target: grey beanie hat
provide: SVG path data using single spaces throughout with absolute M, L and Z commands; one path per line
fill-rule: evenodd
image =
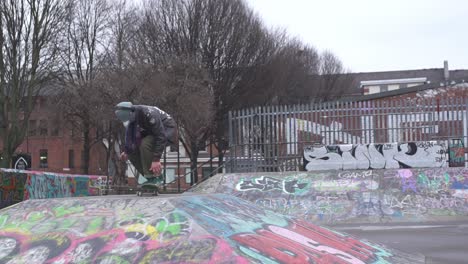
M 133 118 L 133 113 L 134 109 L 133 108 L 133 104 L 130 102 L 121 102 L 116 105 L 116 107 L 115 114 L 120 121 L 125 122 L 131 121 Z

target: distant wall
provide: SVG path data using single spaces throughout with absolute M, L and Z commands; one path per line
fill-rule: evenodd
M 63 174 L 43 172 L 33 171 L 26 171 L 7 169 L 0 169 L 0 209 L 25 200 L 30 199 L 59 198 L 66 197 L 88 196 L 99 195 L 100 188 L 105 186 L 107 176 L 77 175 Z
M 377 222 L 428 221 L 468 216 L 468 169 L 462 168 L 426 168 L 424 169 L 404 169 L 353 171 L 336 171 L 273 173 L 228 174 L 217 176 L 195 187 L 191 192 L 208 193 L 225 193 L 233 195 L 274 211 L 306 219 L 310 221 L 321 222 L 332 224 L 342 222 Z
M 356 145 L 346 144 L 342 145 L 312 146 L 304 148 L 304 167 L 305 171 L 325 170 L 384 169 L 405 168 L 448 167 L 449 155 L 448 147 L 443 143 L 438 143 L 434 141 L 423 142 L 399 143 Z M 465 164 L 463 159 L 462 165 Z

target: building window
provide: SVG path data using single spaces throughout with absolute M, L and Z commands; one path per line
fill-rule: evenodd
M 29 136 L 36 136 L 36 120 L 29 120 L 28 128 L 29 128 L 28 132 Z
M 39 159 L 40 157 L 39 166 L 41 168 L 48 168 L 48 150 L 46 149 L 41 149 L 40 152 Z
M 191 182 L 191 168 L 185 168 L 185 182 L 188 184 L 192 183 Z
M 75 168 L 75 163 L 74 150 L 69 150 L 68 155 L 68 161 L 69 159 L 68 166 L 70 168 Z
M 46 136 L 48 135 L 47 120 L 40 120 L 39 125 L 39 132 L 40 136 Z
M 387 92 L 389 89 L 389 85 L 383 84 L 380 86 L 380 92 Z
M 372 94 L 379 93 L 381 92 L 380 87 L 381 86 L 369 86 L 368 89 L 368 91 L 369 89 L 368 94 Z
M 202 175 L 203 179 L 210 177 L 210 176 L 212 172 L 210 168 L 211 167 L 202 167 Z
M 166 183 L 170 183 L 175 181 L 175 168 L 166 168 L 165 181 Z
M 400 85 L 388 85 L 388 89 L 389 91 L 393 90 L 397 90 L 400 89 Z M 406 88 L 406 84 L 402 84 L 401 87 L 402 88 Z

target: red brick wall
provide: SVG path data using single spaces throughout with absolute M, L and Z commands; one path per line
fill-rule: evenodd
M 16 153 L 30 153 L 32 162 L 32 170 L 43 171 L 69 173 L 78 174 L 83 173 L 82 164 L 82 156 L 83 142 L 77 130 L 74 137 L 71 136 L 70 130 L 56 113 L 49 110 L 47 102 L 44 98 L 39 98 L 29 120 L 36 120 L 36 135 L 26 137 L 21 145 L 17 148 Z M 90 155 L 90 163 L 89 174 L 98 175 L 103 175 L 107 174 L 105 149 L 101 145 L 97 144 L 93 146 Z M 48 168 L 40 168 L 39 163 L 40 149 L 47 149 L 48 155 Z M 48 132 L 47 136 L 40 135 L 39 120 L 47 120 L 47 126 Z M 69 150 L 74 150 L 74 168 L 67 169 L 69 165 Z M 59 131 L 58 136 L 52 136 L 52 130 L 54 125 L 58 125 Z M 0 142 L 0 147 L 2 147 L 3 142 Z M 91 135 L 94 135 L 94 130 Z

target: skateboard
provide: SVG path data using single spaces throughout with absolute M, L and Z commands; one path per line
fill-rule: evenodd
M 143 196 L 146 194 L 148 194 L 152 196 L 157 196 L 158 194 L 159 188 L 157 184 L 156 184 L 145 183 L 139 186 L 138 186 L 136 194 L 138 195 L 136 196 Z

